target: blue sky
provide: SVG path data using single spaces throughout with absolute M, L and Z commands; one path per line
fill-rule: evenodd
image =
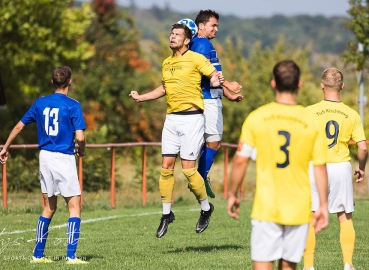
M 347 12 L 346 12 L 349 7 L 348 0 L 116 0 L 119 5 L 127 6 L 130 5 L 131 1 L 134 1 L 138 7 L 149 8 L 154 4 L 160 7 L 165 7 L 166 3 L 169 3 L 169 5 L 172 10 L 185 12 L 196 12 L 202 9 L 212 9 L 223 15 L 233 15 L 244 18 L 250 18 L 258 16 L 269 17 L 277 14 L 289 16 L 292 15 L 300 15 L 304 14 L 309 15 L 322 15 L 327 17 L 336 16 L 348 16 Z

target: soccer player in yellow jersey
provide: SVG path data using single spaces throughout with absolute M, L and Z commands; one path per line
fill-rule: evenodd
M 340 224 L 340 239 L 343 256 L 344 270 L 353 270 L 352 261 L 355 239 L 355 232 L 352 220 L 352 213 L 354 209 L 352 178 L 352 169 L 350 161 L 350 154 L 348 146 L 350 140 L 356 141 L 358 149 L 358 168 L 354 170 L 358 177 L 356 182 L 361 182 L 364 178 L 365 165 L 367 160 L 367 148 L 365 135 L 361 120 L 357 112 L 340 101 L 340 92 L 344 87 L 342 71 L 332 67 L 323 71 L 321 85 L 324 95 L 324 100 L 307 108 L 307 110 L 313 113 L 320 129 L 325 132 L 326 140 L 325 146 L 328 150 L 328 154 L 327 167 L 329 188 L 328 205 L 328 209 L 330 213 L 336 213 Z M 306 249 L 304 255 L 304 267 L 309 270 L 313 270 L 315 243 L 315 234 L 309 231 Z M 319 200 L 314 182 L 314 176 L 311 174 L 312 190 L 313 198 L 312 211 L 316 211 Z
M 197 158 L 203 143 L 204 129 L 204 104 L 200 84 L 202 76 L 208 76 L 213 86 L 219 86 L 224 82 L 224 78 L 205 57 L 187 49 L 192 37 L 192 32 L 187 26 L 180 24 L 174 24 L 170 36 L 170 44 L 173 54 L 164 60 L 162 66 L 162 80 L 163 84 L 154 90 L 146 94 L 140 95 L 135 91 L 131 92 L 130 96 L 138 102 L 156 99 L 166 95 L 167 99 L 167 114 L 162 133 L 162 165 L 159 186 L 163 208 L 163 214 L 159 226 L 157 230 L 156 237 L 161 238 L 167 231 L 168 226 L 175 218 L 171 208 L 172 195 L 174 187 L 174 168 L 177 155 L 180 154 L 182 170 L 188 180 L 192 190 L 197 199 L 200 203 L 201 207 L 200 217 L 196 225 L 196 232 L 201 233 L 208 227 L 214 207 L 208 200 L 203 179 L 195 167 Z
M 232 217 L 237 219 L 240 212 L 240 200 L 237 196 L 240 185 L 244 177 L 249 160 L 255 147 L 257 151 L 256 166 L 256 191 L 251 216 L 252 229 L 251 236 L 251 257 L 253 261 L 253 269 L 260 270 L 272 270 L 274 261 L 278 260 L 278 269 L 296 269 L 297 263 L 301 260 L 311 217 L 311 194 L 308 174 L 309 160 L 313 161 L 320 201 L 320 205 L 313 217 L 316 233 L 328 225 L 327 194 L 327 178 L 326 165 L 327 151 L 324 146 L 325 140 L 323 132 L 319 130 L 312 114 L 306 111 L 304 107 L 296 104 L 296 98 L 298 90 L 301 85 L 299 68 L 292 60 L 284 60 L 276 64 L 273 69 L 274 77 L 271 81 L 271 85 L 275 92 L 275 101 L 260 107 L 251 113 L 246 119 L 243 125 L 238 147 L 233 159 L 233 165 L 231 173 L 231 182 L 227 206 L 228 214 Z

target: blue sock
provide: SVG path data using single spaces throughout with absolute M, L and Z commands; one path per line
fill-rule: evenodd
M 75 257 L 75 253 L 77 249 L 77 246 L 80 234 L 80 227 L 81 219 L 77 217 L 72 217 L 68 219 L 67 230 L 67 257 L 74 259 Z
M 40 216 L 38 222 L 36 229 L 36 241 L 34 249 L 34 253 L 33 256 L 37 258 L 41 258 L 44 257 L 44 253 L 46 242 L 48 235 L 48 228 L 51 221 L 51 219 Z
M 205 181 L 207 177 L 211 167 L 218 152 L 218 150 L 216 150 L 206 147 L 205 144 L 204 145 L 201 152 L 198 164 L 198 171 L 203 178 Z

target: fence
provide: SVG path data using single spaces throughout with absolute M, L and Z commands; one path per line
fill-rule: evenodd
M 86 148 L 105 148 L 110 149 L 111 155 L 111 160 L 110 185 L 110 203 L 112 208 L 115 208 L 115 152 L 116 148 L 127 147 L 134 147 L 141 146 L 142 166 L 142 204 L 146 206 L 147 200 L 147 187 L 146 170 L 147 156 L 146 151 L 147 147 L 156 146 L 161 146 L 161 143 L 157 142 L 151 142 L 153 143 L 145 142 L 135 142 L 133 143 L 90 144 L 86 144 Z M 238 146 L 236 144 L 222 143 L 222 147 L 224 150 L 224 181 L 223 196 L 226 200 L 228 193 L 228 176 L 229 154 L 229 148 L 235 148 Z M 3 208 L 8 209 L 7 188 L 6 163 L 2 165 L 2 188 Z M 78 176 L 80 183 L 82 193 L 81 198 L 81 202 L 83 202 L 83 158 L 78 158 Z M 39 146 L 36 144 L 24 144 L 22 145 L 13 145 L 9 148 L 18 149 L 34 149 Z M 241 189 L 241 196 L 244 197 L 244 184 L 242 184 Z M 11 163 L 11 160 L 7 161 Z

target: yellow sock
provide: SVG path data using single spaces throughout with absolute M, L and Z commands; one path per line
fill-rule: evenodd
M 174 186 L 174 173 L 173 175 L 174 169 L 167 169 L 161 168 L 161 173 L 159 181 L 159 186 L 161 198 L 163 203 L 169 203 L 172 201 L 172 197 Z
M 346 220 L 341 222 L 340 223 L 340 241 L 343 257 L 343 264 L 348 263 L 352 266 L 352 258 L 354 249 L 355 239 L 355 231 L 354 229 L 352 220 Z
M 205 200 L 207 197 L 206 190 L 203 178 L 202 177 L 198 172 L 196 168 L 192 168 L 188 169 L 181 169 L 188 180 L 192 190 L 196 197 L 199 201 Z
M 314 266 L 314 255 L 316 243 L 316 238 L 314 228 L 312 224 L 313 223 L 310 223 L 307 237 L 305 249 L 303 256 L 304 260 L 304 268 L 309 269 L 309 268 Z

